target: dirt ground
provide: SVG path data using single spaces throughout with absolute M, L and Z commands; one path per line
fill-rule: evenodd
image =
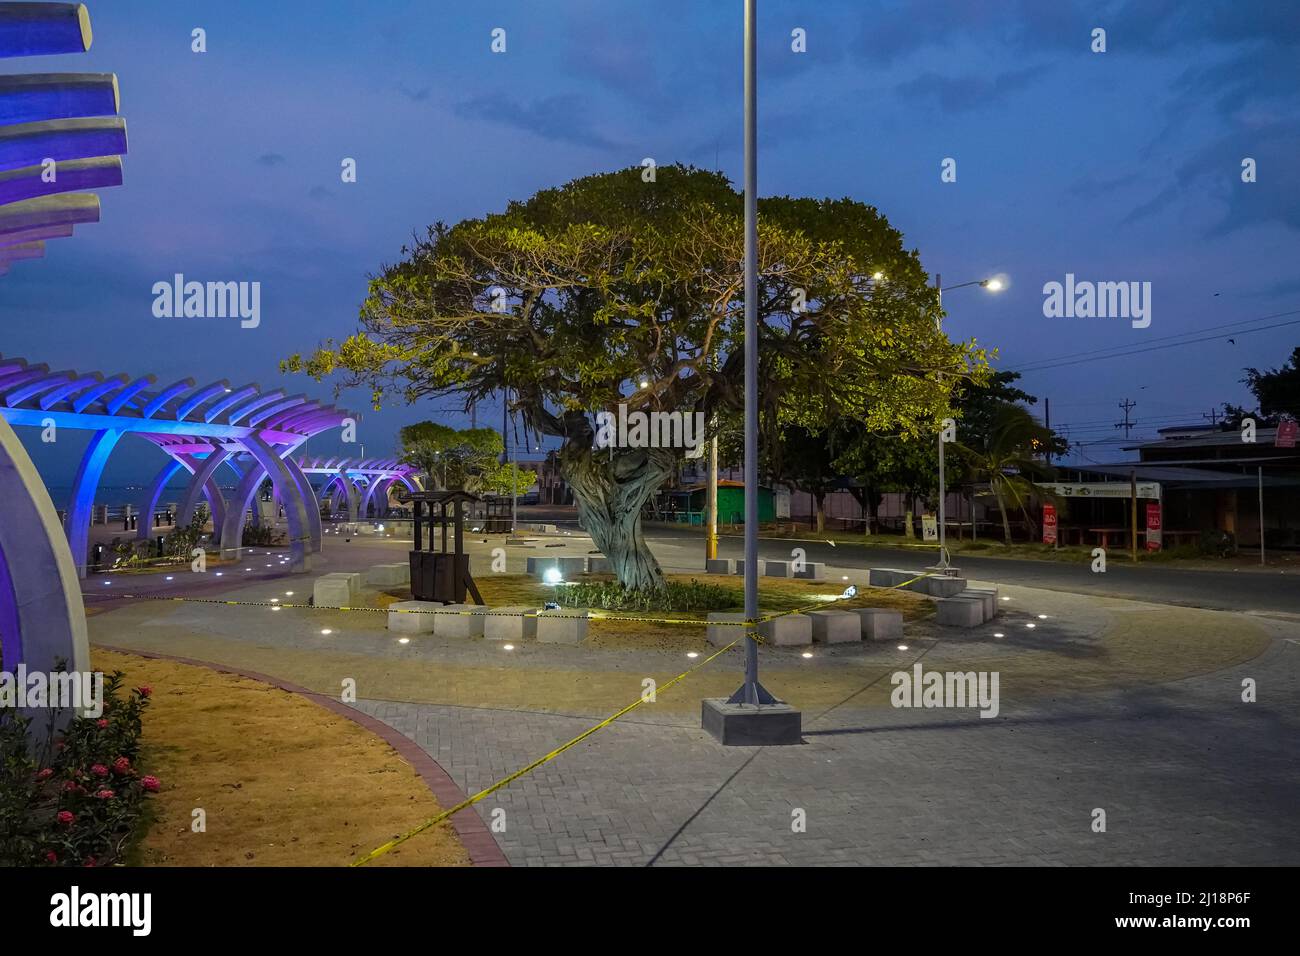
M 309 700 L 262 683 L 201 667 L 95 649 L 91 656 L 95 669 L 124 671 L 129 686 L 150 685 L 154 691 L 144 725 L 142 764 L 162 781 L 162 790 L 147 802 L 149 828 L 130 853 L 130 864 L 152 866 L 341 866 L 438 813 L 441 809 L 419 776 L 387 743 L 344 717 L 330 713 Z M 370 865 L 468 866 L 468 857 L 448 822 L 423 833 Z M 194 810 L 204 810 L 206 832 L 193 831 Z

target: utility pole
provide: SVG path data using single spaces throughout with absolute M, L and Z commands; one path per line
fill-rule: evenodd
M 1047 442 L 1045 452 L 1045 463 L 1050 469 L 1052 455 L 1050 429 L 1051 431 L 1050 418 L 1050 398 L 1044 397 L 1044 403 L 1045 417 L 1044 426 L 1048 433 Z
M 1133 427 L 1136 427 L 1136 423 L 1130 421 L 1130 411 L 1136 407 L 1136 403 L 1126 398 L 1123 402 L 1119 403 L 1119 407 L 1124 410 L 1125 416 L 1124 422 L 1115 424 L 1115 429 L 1123 428 L 1125 432 L 1125 438 L 1127 439 Z
M 1202 418 L 1209 419 L 1212 425 L 1217 425 L 1218 419 L 1221 416 L 1217 409 L 1212 408 L 1209 414 L 1202 413 Z
M 706 560 L 713 560 L 717 558 L 718 544 L 718 438 L 715 432 L 710 443 L 710 453 L 707 498 L 708 517 L 706 551 Z

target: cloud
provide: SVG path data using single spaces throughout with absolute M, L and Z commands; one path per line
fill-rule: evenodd
M 431 88 L 427 86 L 416 89 L 409 88 L 404 84 L 398 84 L 397 89 L 401 95 L 414 102 L 425 102 L 430 98 L 431 92 Z
M 945 77 L 931 71 L 897 86 L 894 91 L 905 97 L 916 99 L 934 99 L 944 112 L 955 113 L 986 107 L 992 103 L 1028 86 L 1047 71 L 1045 67 L 1038 66 L 1002 73 L 992 77 L 973 76 Z
M 308 193 L 308 197 L 313 200 L 318 201 L 324 200 L 330 198 L 334 195 L 332 191 L 322 186 L 317 185 L 311 188 Z
M 264 153 L 256 159 L 256 164 L 267 167 L 275 167 L 287 164 L 287 159 L 283 155 L 276 153 Z
M 473 98 L 456 104 L 453 111 L 462 118 L 490 122 L 526 131 L 547 140 L 600 149 L 622 149 L 614 141 L 595 131 L 589 119 L 592 109 L 585 97 L 571 94 L 556 95 L 526 102 L 513 100 L 498 92 Z

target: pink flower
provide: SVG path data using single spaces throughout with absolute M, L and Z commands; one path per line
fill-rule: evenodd
M 75 816 L 71 811 L 63 810 L 56 815 L 56 819 L 60 824 L 67 825 L 71 825 L 75 820 Z
M 46 861 L 51 864 L 57 864 L 58 860 L 57 855 L 52 851 L 48 851 L 45 856 Z
M 50 778 L 53 774 L 53 770 L 50 768 L 42 768 L 36 775 L 36 779 L 42 781 Z
M 109 772 L 108 768 L 101 764 L 95 764 L 90 769 L 92 774 L 100 777 L 104 777 L 108 776 Z
M 148 685 L 143 685 L 136 689 L 141 697 L 148 698 L 152 693 L 152 688 Z
M 95 867 L 97 864 L 96 858 L 92 856 L 87 858 L 84 864 L 85 867 Z
M 107 789 L 101 789 L 95 793 L 95 796 L 100 799 L 112 799 L 115 795 L 114 791 Z
M 106 718 L 102 718 L 96 721 L 96 726 L 101 729 L 105 729 L 109 726 L 109 722 Z
M 130 771 L 131 767 L 129 759 L 125 757 L 118 757 L 113 764 L 113 771 L 119 774 L 126 774 Z
M 144 790 L 151 792 L 158 792 L 160 788 L 160 781 L 155 776 L 149 775 L 142 777 L 141 784 Z
M 74 780 L 67 780 L 63 786 L 63 790 L 69 792 L 77 791 L 82 789 L 80 785 Z

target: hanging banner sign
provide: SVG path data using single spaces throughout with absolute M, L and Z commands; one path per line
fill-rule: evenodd
M 1161 504 L 1157 502 L 1148 502 L 1146 506 L 1146 551 L 1157 551 L 1161 549 L 1162 543 L 1162 523 Z
M 1295 448 L 1297 443 L 1297 436 L 1300 431 L 1300 424 L 1294 419 L 1285 419 L 1280 422 L 1277 428 L 1274 443 L 1275 447 Z
M 1043 505 L 1043 542 L 1046 544 L 1055 544 L 1057 541 L 1057 515 L 1055 506 L 1049 503 Z
M 922 522 L 923 540 L 928 541 L 938 541 L 938 527 L 936 515 L 931 514 L 923 514 L 921 518 Z
M 1122 498 L 1127 499 L 1132 497 L 1129 481 L 1078 483 L 1045 483 L 1038 486 L 1060 497 Z M 1161 498 L 1161 485 L 1156 482 L 1137 482 L 1137 497 L 1157 499 Z

